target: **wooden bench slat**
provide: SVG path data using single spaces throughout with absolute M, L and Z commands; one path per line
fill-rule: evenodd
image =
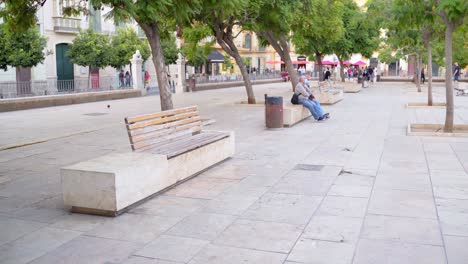
M 178 114 L 187 112 L 191 112 L 198 111 L 198 107 L 196 106 L 188 106 L 190 107 L 186 107 L 172 110 L 164 111 L 159 112 L 150 114 L 143 115 L 131 117 L 128 117 L 125 119 L 127 123 L 131 123 L 143 121 L 150 119 L 155 119 L 155 118 Z
M 141 128 L 151 126 L 165 123 L 184 119 L 190 117 L 199 116 L 198 112 L 187 112 L 189 113 L 185 113 L 173 115 L 157 119 L 152 119 L 152 120 L 133 123 L 129 123 L 127 124 L 127 128 L 128 130 L 132 130 L 137 128 Z
M 191 137 L 193 133 L 192 132 L 191 130 L 183 130 L 169 135 L 163 138 L 155 138 L 148 140 L 136 143 L 131 145 L 133 150 L 146 150 L 154 147 L 158 145 L 159 144 L 167 144 L 174 141 L 178 140 L 183 137 Z
M 141 128 L 130 130 L 128 131 L 130 136 L 134 138 L 140 135 L 150 133 L 169 128 L 181 125 L 185 125 L 185 124 L 201 122 L 201 117 L 199 116 L 196 116 L 188 118 L 181 120 L 175 121 L 159 125 L 157 125 Z
M 213 133 L 211 132 L 207 133 L 203 132 L 198 134 L 191 137 L 184 138 L 180 140 L 159 146 L 152 148 L 152 151 L 159 151 L 162 153 L 170 152 L 178 148 L 182 148 L 186 145 L 190 145 L 192 141 L 193 142 L 207 138 L 213 137 L 219 135 L 219 133 Z
M 223 133 L 202 133 L 170 143 L 160 147 L 154 148 L 147 150 L 152 153 L 162 154 L 166 155 L 170 158 L 174 157 L 192 150 L 206 145 L 212 143 L 229 136 L 229 134 Z
M 197 122 L 193 122 L 176 126 L 175 125 L 167 127 L 168 128 L 161 129 L 147 133 L 134 136 L 131 137 L 132 141 L 131 143 L 134 144 L 143 141 L 158 137 L 163 138 L 164 136 L 184 130 L 192 130 L 192 133 L 200 132 L 201 130 L 201 125 L 202 125 L 201 121 L 195 121 Z

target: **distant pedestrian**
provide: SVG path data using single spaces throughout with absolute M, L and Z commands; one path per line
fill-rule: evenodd
M 421 79 L 423 85 L 425 82 L 425 76 L 424 69 L 421 69 Z
M 145 70 L 144 74 L 145 86 L 148 91 L 149 89 L 149 84 L 150 76 L 149 72 Z
M 458 84 L 459 78 L 461 72 L 460 71 L 460 67 L 458 63 L 456 62 L 455 61 L 453 72 L 453 80 L 456 88 L 458 88 Z
M 131 85 L 131 76 L 129 72 L 130 71 L 126 71 L 125 76 L 125 85 L 126 87 L 130 87 Z
M 125 84 L 125 75 L 124 70 L 121 70 L 119 74 L 119 83 L 120 87 L 123 87 Z
M 327 67 L 324 75 L 324 81 L 327 81 L 329 85 L 330 88 L 332 88 L 331 77 L 331 73 L 329 67 Z

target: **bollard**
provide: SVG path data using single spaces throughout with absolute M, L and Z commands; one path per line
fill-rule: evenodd
M 275 97 L 270 97 L 269 98 L 267 94 L 265 94 L 265 115 L 266 127 L 269 128 L 282 128 L 283 126 L 283 99 L 281 96 Z

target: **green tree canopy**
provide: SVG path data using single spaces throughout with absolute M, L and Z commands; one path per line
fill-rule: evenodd
M 323 77 L 322 65 L 321 63 L 323 55 L 334 53 L 333 44 L 344 35 L 344 27 L 342 18 L 343 14 L 343 2 L 336 0 L 316 0 L 311 2 L 311 4 L 300 10 L 297 16 L 298 23 L 293 32 L 293 42 L 296 48 L 296 53 L 304 54 L 311 57 L 315 57 L 320 67 L 319 73 L 321 80 Z
M 161 41 L 163 51 L 165 56 L 165 65 L 175 64 L 177 62 L 179 51 L 179 49 L 177 49 L 176 40 L 175 36 L 172 33 L 165 38 Z
M 110 64 L 113 67 L 117 69 L 121 67 L 129 64 L 132 57 L 136 50 L 139 50 L 142 56 L 145 61 L 149 58 L 150 54 L 150 49 L 148 43 L 146 39 L 140 39 L 137 33 L 133 28 L 129 27 L 119 28 L 116 35 L 112 36 L 111 43 L 111 48 L 112 50 Z
M 93 32 L 95 31 L 90 29 L 85 31 L 80 31 L 80 32 L 73 41 L 72 45 L 66 55 L 69 57 L 71 62 L 78 65 L 83 66 L 96 67 L 101 68 L 110 65 L 112 60 L 112 50 L 109 44 L 109 38 L 105 35 Z
M 23 32 L 11 32 L 9 28 L 3 23 L 0 27 L 0 69 L 7 70 L 7 66 L 18 67 L 32 67 L 44 61 L 45 57 L 44 52 L 43 52 L 46 46 L 46 39 L 40 35 L 35 27 Z

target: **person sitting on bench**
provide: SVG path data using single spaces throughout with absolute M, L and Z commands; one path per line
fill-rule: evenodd
M 295 88 L 295 92 L 298 96 L 298 102 L 307 108 L 308 108 L 315 120 L 321 121 L 326 119 L 329 118 L 329 113 L 324 113 L 324 112 L 320 104 L 314 97 L 311 92 L 310 88 L 308 86 L 305 82 L 306 78 L 306 76 L 300 76 L 299 81 Z

